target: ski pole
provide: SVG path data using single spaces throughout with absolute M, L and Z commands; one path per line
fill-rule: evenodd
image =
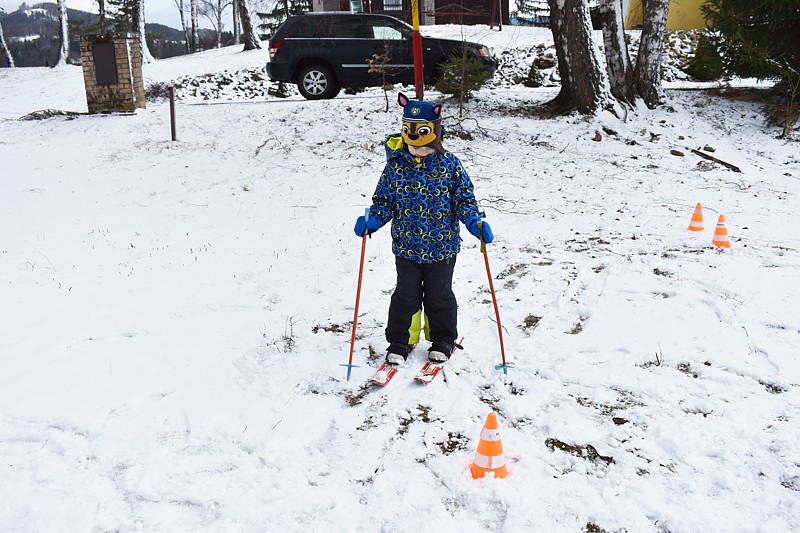
M 480 234 L 480 238 L 481 246 L 480 250 L 484 257 L 486 269 L 496 317 L 499 339 L 502 360 L 502 364 L 494 366 L 498 370 L 502 369 L 506 376 L 508 368 L 512 368 L 515 366 L 513 362 L 506 362 L 501 324 L 498 305 L 493 285 L 492 277 L 490 269 L 486 247 L 486 244 L 483 237 L 482 222 L 478 222 L 478 226 Z
M 350 380 L 352 368 L 359 366 L 352 364 L 353 358 L 356 335 L 356 331 L 361 288 L 363 274 L 364 260 L 367 236 L 369 232 L 365 229 L 362 239 L 361 254 L 356 296 L 351 340 L 351 344 L 348 364 L 341 364 L 340 366 L 347 366 L 347 381 Z M 365 213 L 365 223 L 369 218 L 369 208 L 366 208 Z

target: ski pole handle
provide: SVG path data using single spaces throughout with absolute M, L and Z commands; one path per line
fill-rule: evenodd
M 479 231 L 480 235 L 479 240 L 480 238 L 480 249 L 481 253 L 485 254 L 486 252 L 486 244 L 484 240 L 482 226 L 482 222 L 478 220 L 477 224 Z
M 365 208 L 365 216 L 364 214 L 365 222 L 365 227 L 363 237 L 366 238 L 370 233 L 366 225 L 367 221 L 369 220 L 370 212 L 370 208 Z

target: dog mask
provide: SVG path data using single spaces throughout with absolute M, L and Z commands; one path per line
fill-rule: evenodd
M 441 119 L 441 106 L 433 104 L 429 102 L 412 100 L 408 99 L 403 93 L 399 93 L 398 98 L 398 103 L 404 108 L 403 113 L 401 136 L 406 144 L 419 147 L 428 145 L 436 141 L 437 136 L 436 132 L 436 128 Z

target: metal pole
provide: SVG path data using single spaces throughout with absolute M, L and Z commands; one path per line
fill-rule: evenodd
M 424 96 L 424 90 L 423 88 L 424 78 L 422 44 L 421 35 L 419 31 L 419 0 L 412 0 L 412 23 L 413 25 L 412 38 L 415 81 L 416 99 L 423 100 Z
M 174 87 L 169 87 L 169 95 L 170 107 L 171 129 L 171 135 L 172 141 L 176 141 L 176 131 L 175 112 L 174 91 Z

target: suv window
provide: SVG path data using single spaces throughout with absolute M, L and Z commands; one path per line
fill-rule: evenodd
M 337 38 L 349 39 L 358 38 L 368 38 L 367 30 L 361 19 L 346 19 L 340 21 L 336 26 L 334 32 L 334 37 Z
M 298 38 L 323 39 L 333 37 L 334 31 L 334 22 L 329 18 L 311 16 L 307 17 L 298 17 L 288 29 L 285 38 Z
M 371 32 L 370 38 L 382 40 L 403 40 L 403 33 L 396 27 L 392 25 L 383 23 L 373 23 L 370 28 Z

